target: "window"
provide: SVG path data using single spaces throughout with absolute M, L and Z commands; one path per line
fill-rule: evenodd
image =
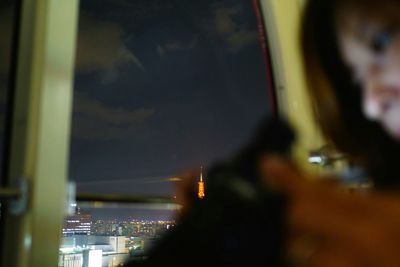
M 3 133 L 3 173 L 8 174 L 2 182 L 7 188 L 0 193 L 10 200 L 11 205 L 2 205 L 0 262 L 0 266 L 53 266 L 57 260 L 60 224 L 62 218 L 65 188 L 67 135 L 69 131 L 70 111 L 69 101 L 72 94 L 72 61 L 74 48 L 77 1 L 60 1 L 56 2 L 42 1 L 7 1 L 0 2 L 0 61 L 1 87 L 6 89 L 2 95 L 10 101 L 3 101 L 3 111 L 13 110 L 4 116 L 10 119 Z M 18 38 L 13 38 L 12 33 L 18 31 Z M 9 198 L 19 195 L 17 199 L 9 199 Z M 16 41 L 11 45 L 11 38 Z M 29 195 L 24 194 L 25 188 Z M 14 51 L 9 52 L 6 47 Z M 5 123 L 2 119 L 1 124 Z
M 7 121 L 9 114 L 8 114 L 10 90 L 10 81 L 11 83 L 10 70 L 12 49 L 13 25 L 14 13 L 15 9 L 12 1 L 3 1 L 0 5 L 0 32 L 3 34 L 0 34 L 0 187 L 6 186 L 6 174 L 5 161 L 7 157 L 6 140 Z M 2 224 L 4 217 L 2 217 L 4 207 L 0 201 L 0 225 Z M 4 232 L 4 229 L 0 230 Z M 1 244 L 0 249 L 1 251 Z
M 74 93 L 74 100 L 69 172 L 70 180 L 76 182 L 78 193 L 103 193 L 145 196 L 157 196 L 174 197 L 174 180 L 189 169 L 207 168 L 217 161 L 228 157 L 241 147 L 261 118 L 271 113 L 268 78 L 257 30 L 258 25 L 251 1 L 240 1 L 208 0 L 204 1 L 138 0 L 132 1 L 118 0 L 96 1 L 82 0 L 80 10 Z M 93 203 L 78 203 L 76 215 L 69 217 L 64 224 L 65 233 L 60 255 L 72 261 L 79 261 L 77 254 L 87 252 L 76 252 L 78 245 L 70 240 L 81 240 L 79 247 L 88 246 L 93 250 L 103 250 L 103 260 L 115 265 L 128 256 L 141 256 L 146 245 L 156 241 L 162 232 L 173 228 L 175 210 L 167 206 L 140 205 L 97 208 Z M 125 248 L 117 253 L 117 243 Z M 89 222 L 91 231 L 85 232 Z M 65 262 L 60 261 L 60 266 L 67 266 Z M 109 247 L 99 247 L 101 242 Z M 113 236 L 124 238 L 116 240 Z
M 10 73 L 12 54 L 12 46 L 13 38 L 15 9 L 13 1 L 2 1 L 0 4 L 0 77 L 0 187 L 6 186 L 6 180 L 7 170 L 5 166 L 7 157 L 6 139 L 8 127 L 9 120 L 10 96 L 11 77 Z M 0 224 L 2 224 L 4 217 L 2 218 L 1 214 L 4 214 L 4 207 L 0 201 Z M 1 244 L 0 249 L 1 251 Z
M 5 176 L 3 165 L 4 167 L 5 154 L 5 135 L 6 127 L 9 103 L 10 90 L 9 89 L 11 80 L 10 73 L 11 62 L 12 46 L 14 26 L 14 15 L 15 10 L 14 5 L 14 1 L 8 0 L 0 2 L 0 33 L 1 31 L 0 40 L 0 152 L 0 172 L 1 170 L 0 178 L 1 184 L 4 184 L 4 174 Z
M 172 190 L 167 183 L 161 183 L 167 178 L 176 176 L 188 168 L 205 166 L 234 152 L 246 138 L 260 118 L 269 112 L 268 89 L 260 45 L 257 38 L 255 17 L 250 3 L 241 1 L 203 1 L 197 4 L 172 1 L 108 1 L 100 3 L 82 0 L 81 6 L 75 81 L 74 113 L 70 165 L 70 178 L 77 182 L 79 191 L 139 194 L 157 194 L 170 195 Z

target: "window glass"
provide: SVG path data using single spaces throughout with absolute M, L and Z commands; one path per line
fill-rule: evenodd
M 10 0 L 6 0 L 0 2 L 0 72 L 0 182 L 3 183 L 4 181 L 3 177 L 4 175 L 4 163 L 5 157 L 4 153 L 5 149 L 5 136 L 6 118 L 7 114 L 8 104 L 10 77 L 10 70 L 12 47 L 12 40 L 14 27 L 14 12 L 15 10 L 14 5 L 14 1 Z
M 263 51 L 257 33 L 259 27 L 251 1 L 227 0 L 180 1 L 176 0 L 107 0 L 101 1 L 81 0 L 76 63 L 69 174 L 70 180 L 76 182 L 78 193 L 102 193 L 147 196 L 161 196 L 173 198 L 175 181 L 187 170 L 196 169 L 200 177 L 200 165 L 206 169 L 216 161 L 232 155 L 249 137 L 251 132 L 261 118 L 271 113 L 269 88 Z M 177 207 L 149 204 L 98 208 L 95 204 L 78 203 L 76 214 L 65 219 L 59 266 L 71 266 L 66 263 L 81 262 L 92 257 L 95 262 L 102 254 L 103 266 L 114 266 L 127 257 L 142 257 L 149 246 L 158 239 L 160 235 L 174 226 Z
M 246 139 L 260 118 L 269 112 L 268 88 L 261 47 L 257 37 L 257 24 L 251 1 L 176 1 L 168 0 L 100 1 L 82 0 L 81 4 L 76 65 L 74 106 L 70 166 L 70 179 L 77 182 L 79 191 L 139 194 L 172 195 L 172 189 L 168 179 L 177 176 L 189 168 L 205 166 L 234 152 Z
M 63 233 L 60 250 L 59 266 L 118 266 L 127 260 L 143 260 L 146 256 L 148 252 L 166 232 L 175 228 L 176 220 L 173 215 L 177 212 L 177 205 L 155 204 L 111 204 L 105 205 L 101 208 L 92 203 L 80 203 L 77 207 L 76 214 L 66 218 L 62 229 Z M 101 265 L 95 265 L 96 262 Z

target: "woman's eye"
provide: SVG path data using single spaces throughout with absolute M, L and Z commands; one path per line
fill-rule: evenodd
M 373 37 L 371 43 L 371 47 L 372 51 L 376 54 L 380 54 L 384 52 L 390 44 L 393 38 L 393 37 L 392 33 L 388 32 L 380 32 Z

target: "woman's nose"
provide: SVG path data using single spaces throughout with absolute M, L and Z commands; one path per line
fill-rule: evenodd
M 390 104 L 393 96 L 391 92 L 392 88 L 389 87 L 376 82 L 371 82 L 364 88 L 363 95 L 363 108 L 364 114 L 368 119 L 373 120 L 380 120 L 386 111 L 390 108 Z
M 364 114 L 368 119 L 373 120 L 379 120 L 387 109 L 388 107 L 388 92 L 389 88 L 382 82 L 384 72 L 381 64 L 377 64 L 375 61 L 368 65 L 367 72 L 367 76 L 364 84 L 363 93 L 363 108 Z
M 379 98 L 375 95 L 373 95 L 369 92 L 364 92 L 363 103 L 363 108 L 364 114 L 368 119 L 373 120 L 377 120 L 379 119 L 381 115 L 380 104 Z

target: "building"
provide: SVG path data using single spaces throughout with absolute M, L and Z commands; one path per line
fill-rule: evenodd
M 63 227 L 62 232 L 64 236 L 73 235 L 90 235 L 91 233 L 92 218 L 90 213 L 84 212 L 82 212 L 78 207 L 75 215 L 69 216 L 65 218 Z
M 83 235 L 70 235 L 63 237 L 60 249 L 60 254 L 58 267 L 115 267 L 129 259 L 129 251 L 126 247 L 126 236 L 105 236 Z
M 205 196 L 205 188 L 203 178 L 203 172 L 201 168 L 200 179 L 198 183 L 198 198 L 203 199 Z

